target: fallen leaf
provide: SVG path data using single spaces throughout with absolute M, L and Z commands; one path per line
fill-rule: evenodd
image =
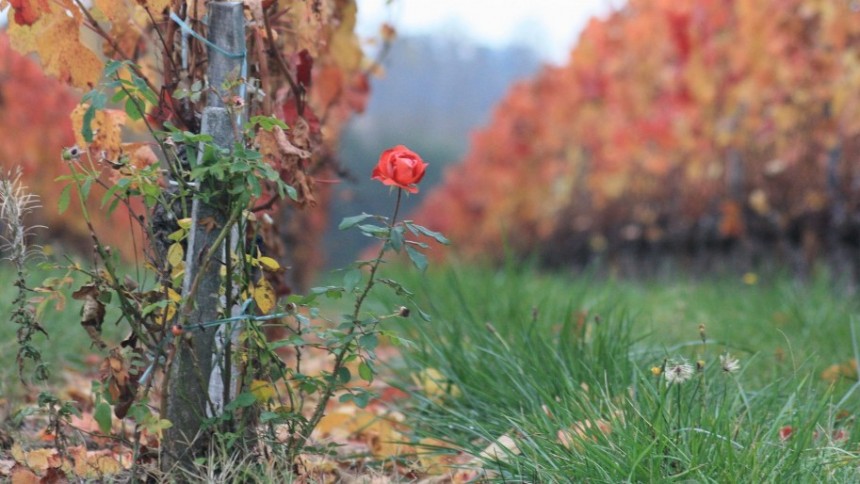
M 15 467 L 16 463 L 13 459 L 0 459 L 0 476 L 9 476 L 13 468 Z
M 612 426 L 609 421 L 601 419 L 595 420 L 589 420 L 577 421 L 568 429 L 559 430 L 557 434 L 559 442 L 567 448 L 573 447 L 577 449 L 581 449 L 581 441 L 588 439 L 593 441 L 597 441 L 599 435 L 610 435 Z
M 337 412 L 326 415 L 320 422 L 314 433 L 321 438 L 330 438 L 337 441 L 354 440 L 365 444 L 375 458 L 388 458 L 408 453 L 414 453 L 414 449 L 403 442 L 407 439 L 398 429 L 398 424 L 385 416 L 375 414 L 365 409 L 360 409 L 351 405 L 341 407 Z
M 48 468 L 58 466 L 60 462 L 56 449 L 50 448 L 37 449 L 29 451 L 24 451 L 19 444 L 14 444 L 10 452 L 15 461 L 33 471 L 40 474 L 46 472 Z
M 479 454 L 479 458 L 484 461 L 492 462 L 499 461 L 506 461 L 512 455 L 517 455 L 521 453 L 517 446 L 515 441 L 508 435 L 504 434 L 486 448 Z
M 74 466 L 72 470 L 75 475 L 81 478 L 88 479 L 102 479 L 109 476 L 117 474 L 125 469 L 116 458 L 110 455 L 110 451 L 89 451 L 83 446 L 73 447 L 68 449 L 69 454 L 73 458 Z
M 430 398 L 436 400 L 440 400 L 448 395 L 454 398 L 458 398 L 461 394 L 460 389 L 447 378 L 438 370 L 434 368 L 426 368 L 416 375 L 412 375 L 413 382 L 420 387 L 423 393 Z
M 38 476 L 30 470 L 25 467 L 19 465 L 12 469 L 11 474 L 11 484 L 42 484 Z

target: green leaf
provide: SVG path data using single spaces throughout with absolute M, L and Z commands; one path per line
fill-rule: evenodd
M 142 106 L 143 102 L 132 97 L 129 97 L 125 103 L 125 111 L 128 116 L 131 120 L 139 120 L 143 118 L 143 114 L 140 109 Z
M 367 219 L 374 216 L 366 213 L 362 213 L 362 214 L 354 216 L 344 218 L 340 223 L 338 227 L 339 230 L 345 230 L 353 227 L 357 225 Z
M 445 236 L 438 232 L 430 230 L 420 225 L 415 224 L 411 223 L 407 223 L 407 225 L 410 229 L 410 230 L 414 229 L 413 233 L 416 231 L 424 235 L 432 238 L 441 244 L 448 245 L 451 243 Z
M 120 68 L 126 63 L 125 61 L 109 60 L 106 64 L 105 68 L 103 72 L 104 77 L 109 78 L 113 77 L 115 73 L 117 73 Z
M 362 278 L 362 271 L 356 268 L 353 268 L 347 272 L 344 276 L 343 281 L 344 288 L 346 292 L 350 292 L 354 290 L 357 285 L 361 282 Z
M 125 90 L 119 90 L 112 96 L 111 101 L 111 103 L 118 103 L 127 97 L 127 94 Z
M 63 214 L 68 208 L 70 201 L 71 193 L 71 189 L 72 185 L 66 185 L 61 192 L 59 197 L 58 206 L 58 210 L 60 214 Z
M 375 349 L 378 345 L 378 336 L 374 333 L 369 333 L 361 336 L 358 340 L 359 345 L 366 350 L 371 351 Z
M 353 402 L 360 408 L 365 408 L 368 404 L 372 393 L 365 391 L 361 390 L 357 390 L 356 394 L 353 397 Z
M 82 184 L 80 189 L 81 193 L 82 200 L 88 200 L 93 181 L 93 178 L 87 178 Z
M 431 318 L 429 314 L 424 311 L 420 308 L 417 308 L 420 317 L 426 322 L 431 322 Z
M 358 370 L 360 378 L 370 383 L 373 382 L 374 372 L 372 368 L 366 361 L 362 361 L 359 365 Z
M 358 228 L 364 235 L 372 237 L 383 238 L 387 237 L 389 233 L 389 228 L 380 226 L 367 224 L 359 225 L 358 224 Z
M 225 410 L 229 411 L 233 411 L 240 408 L 248 407 L 252 405 L 256 402 L 256 398 L 252 393 L 248 392 L 244 392 L 239 394 L 235 399 L 225 406 Z
M 395 251 L 399 253 L 403 246 L 404 242 L 404 228 L 401 226 L 397 226 L 390 232 L 389 241 L 390 245 Z
M 352 377 L 349 368 L 342 366 L 338 371 L 336 376 L 337 380 L 340 384 L 345 384 L 349 383 Z
M 417 269 L 423 272 L 427 269 L 427 259 L 425 255 L 412 248 L 411 246 L 407 245 L 405 248 L 410 259 Z
M 94 420 L 98 423 L 100 431 L 104 434 L 110 434 L 112 425 L 111 406 L 106 402 L 102 401 L 96 405 L 93 415 Z
M 385 278 L 381 278 L 376 281 L 391 287 L 394 290 L 396 295 L 401 296 L 405 296 L 410 297 L 414 295 L 414 293 L 405 288 L 403 285 L 398 282 L 391 279 Z
M 88 143 L 92 143 L 94 136 L 91 124 L 94 118 L 96 111 L 94 104 L 91 104 L 86 110 L 82 119 L 82 124 L 81 133 L 84 139 Z

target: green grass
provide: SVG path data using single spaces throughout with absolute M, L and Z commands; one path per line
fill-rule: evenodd
M 415 345 L 405 353 L 400 372 L 403 386 L 414 390 L 409 412 L 417 435 L 438 437 L 476 456 L 502 435 L 513 437 L 520 452 L 484 461 L 498 479 L 541 482 L 648 482 L 668 480 L 718 482 L 845 482 L 858 480 L 857 436 L 853 429 L 860 396 L 848 392 L 854 381 L 843 380 L 833 387 L 820 379 L 820 371 L 833 363 L 844 362 L 853 356 L 850 322 L 858 312 L 858 304 L 821 275 L 805 285 L 784 277 L 761 277 L 756 285 L 746 285 L 739 279 L 672 280 L 628 282 L 582 277 L 541 276 L 521 267 L 497 271 L 463 268 L 431 272 L 423 279 L 406 272 L 393 277 L 420 294 L 419 304 L 435 318 L 431 324 L 410 320 L 401 330 Z M 655 377 L 650 370 L 667 360 L 705 361 L 705 369 L 683 384 L 667 385 L 665 377 Z M 459 389 L 440 402 L 416 390 L 408 375 L 434 367 L 444 375 L 443 387 Z M 566 447 L 559 441 L 559 433 L 601 419 L 613 429 L 608 434 L 592 429 Z M 727 350 L 741 359 L 741 372 L 730 374 L 721 371 L 718 357 Z M 790 438 L 780 439 L 780 430 L 789 425 L 794 429 Z M 705 324 L 707 344 L 701 342 L 698 325 Z M 378 303 L 389 307 L 398 301 L 382 297 Z
M 820 373 L 831 364 L 848 362 L 854 355 L 851 321 L 860 329 L 860 302 L 822 274 L 803 284 L 788 277 L 761 275 L 753 286 L 733 277 L 685 278 L 633 281 L 542 274 L 522 266 L 494 270 L 474 267 L 433 270 L 423 276 L 391 266 L 383 274 L 414 290 L 417 303 L 434 318 L 429 324 L 416 317 L 406 318 L 397 330 L 411 342 L 403 348 L 402 360 L 392 362 L 399 383 L 415 397 L 405 402 L 416 438 L 432 436 L 476 456 L 504 434 L 515 440 L 518 451 L 483 460 L 496 480 L 546 482 L 642 482 L 665 481 L 742 482 L 850 482 L 859 480 L 858 432 L 854 429 L 860 394 L 851 392 L 855 379 L 842 379 L 833 386 L 821 380 Z M 64 365 L 82 371 L 91 343 L 79 323 L 80 302 L 69 299 L 63 312 L 48 308 L 40 319 L 51 339 L 38 342 L 58 379 Z M 14 400 L 26 391 L 17 380 L 15 326 L 9 321 L 0 328 L 0 396 Z M 681 385 L 667 385 L 664 377 L 655 377 L 650 369 L 663 366 L 665 360 L 705 361 L 705 369 Z M 451 394 L 441 398 L 424 395 L 411 378 L 429 367 L 445 376 L 441 386 Z M 404 302 L 379 287 L 372 303 L 382 315 Z M 727 350 L 741 360 L 740 372 L 726 375 L 719 367 L 719 356 Z M 123 337 L 110 314 L 105 322 L 105 338 L 112 343 Z M 10 314 L 12 290 L 0 292 L 0 311 Z M 56 274 L 35 270 L 28 277 L 31 287 Z M 13 279 L 9 271 L 0 271 L 0 283 L 11 289 Z M 780 430 L 790 425 L 793 430 L 790 438 L 780 439 Z M 596 429 L 598 421 L 612 428 L 607 434 Z M 704 323 L 707 343 L 700 340 L 699 325 Z M 570 439 L 567 446 L 558 439 L 560 431 Z M 834 431 L 844 432 L 846 439 L 833 439 Z M 574 429 L 592 423 L 580 436 Z
M 48 338 L 40 333 L 34 337 L 35 344 L 52 372 L 50 381 L 55 384 L 62 381 L 64 368 L 76 371 L 93 371 L 84 363 L 87 356 L 96 352 L 91 346 L 91 341 L 80 324 L 80 313 L 82 302 L 71 298 L 71 292 L 86 282 L 80 274 L 74 274 L 70 276 L 74 282 L 62 292 L 65 299 L 58 309 L 55 299 L 44 306 L 37 319 L 47 333 Z M 14 308 L 12 304 L 17 290 L 14 286 L 15 274 L 8 262 L 4 261 L 0 268 L 0 288 L 7 288 L 0 291 L 0 317 L 3 322 L 0 326 L 0 395 L 8 399 L 17 400 L 23 398 L 28 391 L 19 380 L 16 359 L 18 348 L 16 334 L 19 327 L 9 318 Z M 39 287 L 47 278 L 64 276 L 64 272 L 51 269 L 40 268 L 40 264 L 34 263 L 29 265 L 26 279 L 29 288 Z M 118 317 L 118 312 L 109 310 L 103 328 L 103 336 L 108 344 L 117 343 L 125 336 L 122 332 L 123 328 L 114 324 Z M 28 363 L 25 367 L 25 377 L 32 377 L 32 365 Z M 45 295 L 33 292 L 31 297 L 41 297 Z

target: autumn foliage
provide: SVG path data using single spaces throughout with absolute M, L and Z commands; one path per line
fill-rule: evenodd
M 158 102 L 144 114 L 151 128 L 160 129 L 166 122 L 195 133 L 199 128 L 201 86 L 194 86 L 187 80 L 198 74 L 194 69 L 205 69 L 206 46 L 190 37 L 184 40 L 180 26 L 169 18 L 168 12 L 178 13 L 193 28 L 205 35 L 206 2 L 182 2 L 166 0 L 77 2 L 73 0 L 20 0 L 0 3 L 12 7 L 6 40 L 0 45 L 3 79 L 4 165 L 25 165 L 25 181 L 44 201 L 46 215 L 43 220 L 60 240 L 78 245 L 90 237 L 74 204 L 62 218 L 54 216 L 59 190 L 52 180 L 67 171 L 60 161 L 61 148 L 77 144 L 98 160 L 114 161 L 126 155 L 137 165 L 156 163 L 163 155 L 155 143 L 138 143 L 149 135 L 142 121 L 128 119 L 120 105 L 100 110 L 91 124 L 96 137 L 91 144 L 82 142 L 81 130 L 86 104 L 75 109 L 81 94 L 99 87 L 106 60 L 133 61 L 135 73 L 158 95 Z M 325 227 L 330 184 L 340 169 L 333 153 L 341 128 L 353 113 L 363 111 L 374 62 L 364 57 L 354 30 L 358 5 L 350 0 L 312 2 L 283 0 L 278 2 L 245 1 L 248 73 L 258 93 L 244 108 L 248 118 L 263 113 L 274 114 L 292 128 L 284 138 L 306 155 L 297 159 L 270 159 L 287 182 L 295 186 L 301 195 L 297 204 L 283 203 L 271 197 L 258 208 L 281 222 L 267 240 L 271 253 L 289 259 L 283 262 L 293 267 L 292 280 L 303 286 L 321 261 L 317 243 Z M 103 241 L 132 254 L 127 230 L 111 231 Z M 129 214 L 121 206 L 111 221 L 94 210 L 94 224 L 115 226 L 118 220 L 127 220 Z M 118 178 L 113 166 L 104 164 L 105 179 Z M 260 149 L 264 151 L 267 139 L 259 139 Z M 22 57 L 32 53 L 34 61 Z M 320 209 L 303 210 L 314 205 Z
M 782 250 L 808 260 L 827 243 L 837 248 L 858 238 L 860 223 L 854 215 L 860 203 L 860 172 L 856 161 L 860 148 L 860 16 L 848 2 L 817 0 L 632 0 L 605 19 L 590 21 L 564 67 L 546 67 L 534 80 L 516 85 L 499 105 L 489 125 L 474 135 L 472 147 L 462 163 L 449 169 L 443 186 L 429 195 L 416 218 L 451 236 L 463 253 L 502 257 L 502 246 L 521 253 L 538 250 L 551 260 L 582 261 L 602 253 L 616 254 L 630 248 L 689 253 L 703 249 L 739 245 L 770 254 Z

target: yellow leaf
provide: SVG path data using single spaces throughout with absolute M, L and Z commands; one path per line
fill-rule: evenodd
M 421 471 L 428 474 L 440 475 L 458 464 L 456 452 L 450 451 L 444 451 L 441 449 L 455 449 L 450 443 L 433 438 L 423 438 L 419 443 L 417 457 Z
M 179 278 L 184 274 L 185 265 L 184 261 L 175 266 L 171 272 L 171 279 L 175 281 Z M 176 285 L 181 284 L 181 280 L 178 284 L 175 282 Z
M 276 298 L 274 290 L 268 281 L 262 276 L 253 289 L 253 294 L 254 300 L 260 310 L 264 314 L 268 314 L 275 306 L 276 302 Z
M 178 219 L 177 223 L 179 227 L 183 229 L 188 230 L 190 229 L 192 223 L 192 219 L 189 217 L 186 218 Z
M 141 1 L 139 0 L 138 3 L 144 5 L 152 14 L 158 18 L 156 14 L 160 14 L 163 10 L 171 5 L 171 0 L 145 0 Z
M 279 263 L 274 259 L 270 257 L 263 256 L 258 259 L 258 261 L 263 267 L 265 269 L 273 272 L 278 270 L 280 267 Z
M 125 2 L 118 2 L 115 0 L 95 0 L 94 3 L 93 15 L 101 14 L 104 19 L 110 22 L 115 26 L 119 25 L 128 21 L 129 15 L 129 11 L 124 3 Z
M 84 446 L 73 447 L 68 449 L 74 463 L 74 467 L 69 469 L 78 477 L 85 479 L 103 479 L 104 477 L 120 473 L 124 468 L 114 457 L 105 451 L 88 451 Z
M 176 304 L 167 304 L 160 314 L 158 318 L 156 318 L 156 324 L 163 325 L 165 321 L 171 321 L 174 317 L 176 313 Z
M 426 368 L 417 375 L 412 375 L 412 378 L 416 385 L 418 385 L 427 396 L 434 399 L 440 399 L 447 395 L 456 398 L 461 395 L 460 389 L 452 383 L 440 372 L 436 369 L 432 368 Z
M 126 114 L 122 111 L 110 109 L 97 110 L 90 125 L 93 135 L 92 142 L 88 144 L 84 138 L 82 133 L 84 116 L 89 107 L 85 104 L 81 104 L 74 109 L 70 116 L 77 145 L 92 151 L 100 152 L 99 156 L 112 161 L 118 160 L 123 151 L 121 135 L 122 127 L 127 121 Z
M 357 7 L 355 1 L 349 1 L 343 7 L 341 13 L 341 21 L 331 40 L 330 49 L 330 53 L 336 64 L 348 73 L 358 68 L 363 57 L 362 51 L 357 38 L 354 32 L 357 15 Z
M 10 453 L 15 461 L 33 471 L 40 473 L 47 471 L 48 468 L 53 466 L 56 462 L 57 453 L 55 449 L 37 449 L 24 452 L 20 445 L 15 444 Z
M 177 267 L 184 259 L 184 250 L 181 244 L 175 243 L 169 247 L 167 256 L 167 260 L 171 267 Z
M 167 294 L 170 301 L 177 303 L 181 301 L 181 295 L 176 291 L 172 288 L 168 288 L 167 290 Z
M 7 28 L 13 48 L 23 53 L 36 52 L 40 58 L 46 73 L 76 87 L 86 88 L 95 86 L 101 74 L 103 64 L 97 55 L 80 41 L 81 19 L 75 8 L 69 16 L 62 2 L 50 2 L 50 13 L 44 13 L 31 25 L 20 25 L 13 21 Z
M 269 381 L 261 380 L 253 380 L 250 386 L 250 391 L 259 402 L 264 403 L 272 400 L 275 396 L 275 390 Z
M 376 458 L 388 458 L 408 453 L 414 453 L 415 449 L 403 443 L 407 438 L 396 428 L 396 423 L 389 419 L 377 415 L 369 411 L 351 406 L 347 406 L 323 417 L 314 432 L 322 438 L 331 438 L 337 440 L 351 439 L 365 443 Z

